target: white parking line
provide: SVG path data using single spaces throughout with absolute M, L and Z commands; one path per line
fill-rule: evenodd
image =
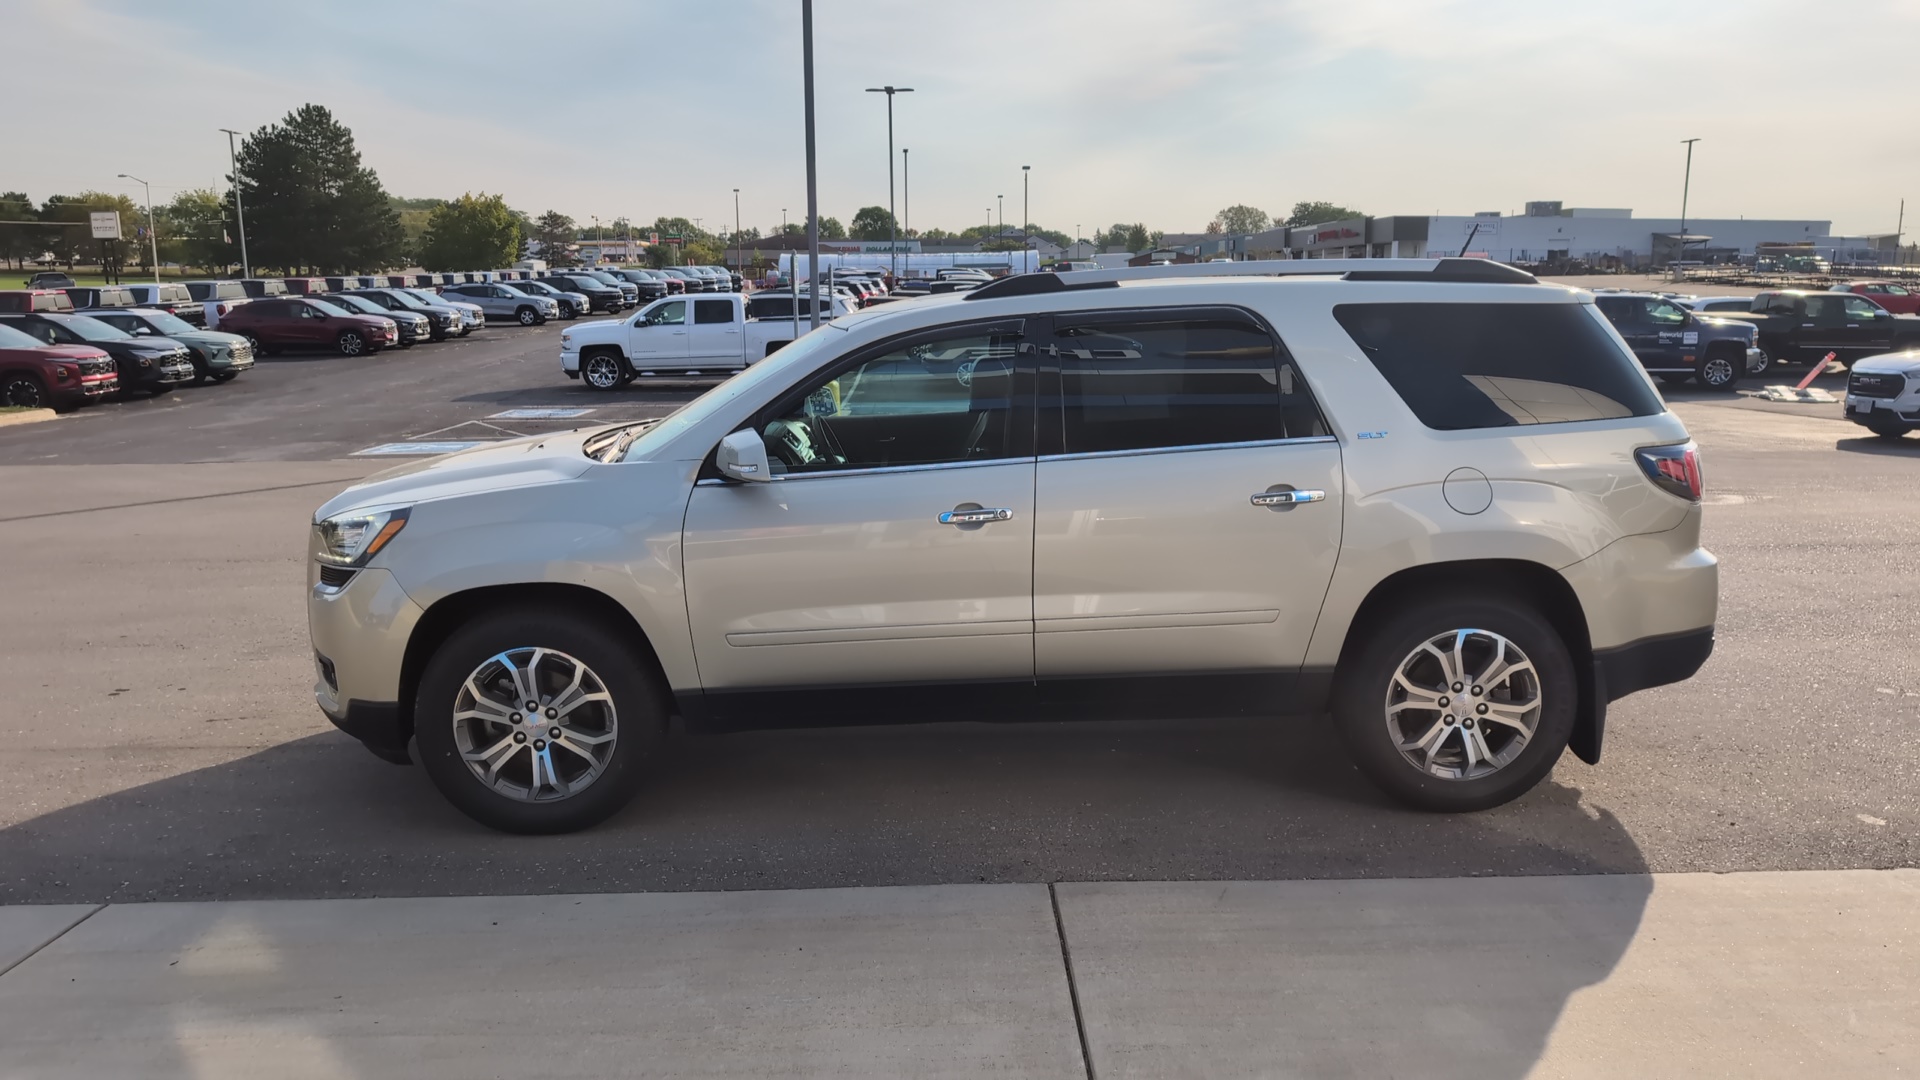
M 356 451 L 352 456 L 434 456 L 461 451 L 484 444 L 478 441 L 457 441 L 435 442 L 419 441 L 386 443 Z

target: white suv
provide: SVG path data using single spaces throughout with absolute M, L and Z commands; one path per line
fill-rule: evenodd
M 316 513 L 308 601 L 322 710 L 390 761 L 419 759 L 449 800 L 480 821 L 515 832 L 567 831 L 605 818 L 629 798 L 672 715 L 696 727 L 1024 716 L 1330 714 L 1362 770 L 1391 795 L 1420 808 L 1472 811 L 1520 796 L 1547 774 L 1566 748 L 1597 762 L 1608 701 L 1694 674 L 1712 651 L 1718 564 L 1700 545 L 1700 465 L 1688 435 L 1589 296 L 1483 260 L 1333 260 L 1198 265 L 1017 276 L 971 292 L 852 314 L 808 334 L 663 420 L 524 439 L 404 466 L 359 482 Z

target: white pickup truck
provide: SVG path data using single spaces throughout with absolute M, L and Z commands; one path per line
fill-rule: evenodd
M 766 356 L 810 330 L 807 319 L 749 319 L 745 295 L 727 294 L 718 296 L 678 296 L 660 299 L 620 318 L 570 325 L 561 335 L 561 368 L 569 378 L 581 379 L 589 388 L 604 391 L 617 389 L 639 375 L 735 372 Z

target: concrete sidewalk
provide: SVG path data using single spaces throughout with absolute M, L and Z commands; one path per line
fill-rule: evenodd
M 82 1077 L 849 1076 L 1038 1076 L 1799 1077 L 1910 1076 L 1920 1071 L 1920 870 L 1484 879 L 945 886 L 774 892 L 618 894 L 0 908 L 0 1078 Z

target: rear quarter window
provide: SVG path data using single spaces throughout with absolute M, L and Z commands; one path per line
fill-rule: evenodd
M 1423 425 L 1438 430 L 1459 430 L 1585 421 L 1660 414 L 1665 408 L 1640 372 L 1638 363 L 1581 304 L 1483 304 L 1390 303 L 1336 305 L 1332 314 Z

